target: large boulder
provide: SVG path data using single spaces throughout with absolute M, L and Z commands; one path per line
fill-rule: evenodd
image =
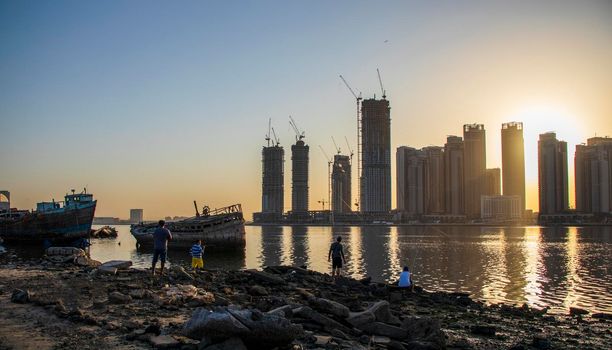
M 245 270 L 245 272 L 249 274 L 252 278 L 258 281 L 270 284 L 275 284 L 277 285 L 286 284 L 286 281 L 282 278 L 276 275 L 261 271 L 253 270 Z
M 385 323 L 400 325 L 401 323 L 399 319 L 390 312 L 390 307 L 388 301 L 378 301 L 371 306 L 368 310 L 373 313 L 377 321 Z
M 287 345 L 302 334 L 302 326 L 292 324 L 289 320 L 279 314 L 265 314 L 257 310 L 244 309 L 242 310 L 225 308 L 218 311 L 210 311 L 199 307 L 183 327 L 183 334 L 193 339 L 199 340 L 205 337 L 216 342 L 234 337 L 239 338 L 247 345 L 253 344 L 260 348 L 270 348 Z
M 303 318 L 308 319 L 322 326 L 326 331 L 330 332 L 334 329 L 338 329 L 343 332 L 347 333 L 351 332 L 351 329 L 336 321 L 318 312 L 307 306 L 303 306 L 293 310 L 294 317 L 295 316 Z
M 328 299 L 314 297 L 309 300 L 310 305 L 315 309 L 321 312 L 327 313 L 341 318 L 348 318 L 350 311 L 348 307 L 342 304 Z
M 400 340 L 405 340 L 407 337 L 407 331 L 400 327 L 395 326 L 380 322 L 372 322 L 361 326 L 361 329 L 367 333 L 374 335 L 378 335 Z
M 362 325 L 374 322 L 376 318 L 374 314 L 368 310 L 366 310 L 362 312 L 350 312 L 348 318 L 347 316 L 346 321 L 355 327 L 359 329 Z

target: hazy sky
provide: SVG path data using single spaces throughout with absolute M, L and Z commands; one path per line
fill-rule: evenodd
M 594 135 L 612 135 L 612 2 L 608 1 L 400 1 L 396 2 L 316 1 L 0 1 L 0 189 L 11 190 L 15 207 L 32 208 L 38 200 L 60 199 L 67 190 L 87 186 L 99 201 L 97 215 L 127 217 L 130 208 L 144 208 L 147 220 L 167 215 L 193 215 L 193 200 L 216 207 L 241 201 L 247 213 L 261 210 L 261 151 L 270 117 L 285 148 L 285 207 L 290 210 L 290 143 L 295 140 L 287 118 L 292 115 L 311 146 L 310 207 L 321 208 L 317 201 L 327 197 L 327 163 L 317 145 L 333 155 L 332 135 L 346 152 L 345 135 L 356 149 L 355 101 L 338 77 L 340 73 L 365 97 L 381 94 L 375 70 L 379 67 L 392 109 L 392 159 L 398 146 L 443 145 L 446 135 L 460 134 L 463 123 L 484 123 L 487 131 L 487 166 L 501 167 L 500 128 L 503 121 L 524 121 L 527 170 L 527 207 L 537 210 L 537 134 L 556 130 L 558 138 L 568 141 L 571 204 L 573 200 L 573 161 L 575 145 Z

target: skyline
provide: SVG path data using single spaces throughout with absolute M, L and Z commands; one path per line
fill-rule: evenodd
M 574 146 L 593 136 L 612 136 L 612 64 L 612 4 L 605 2 L 574 3 L 557 1 L 534 4 L 445 3 L 437 4 L 390 2 L 373 17 L 367 3 L 346 2 L 205 4 L 186 1 L 182 7 L 161 3 L 66 3 L 0 3 L 3 45 L 0 49 L 2 91 L 0 99 L 2 190 L 11 190 L 14 207 L 32 208 L 37 201 L 61 198 L 65 192 L 87 186 L 99 201 L 97 216 L 123 216 L 132 208 L 144 208 L 145 219 L 193 214 L 193 201 L 215 207 L 242 202 L 246 216 L 261 209 L 261 150 L 270 116 L 287 153 L 294 139 L 288 118 L 291 114 L 305 134 L 310 149 L 310 209 L 319 209 L 318 199 L 327 198 L 327 162 L 317 147 L 321 144 L 330 155 L 335 154 L 331 138 L 347 138 L 356 151 L 355 101 L 337 76 L 341 73 L 365 99 L 380 94 L 375 68 L 380 68 L 391 109 L 391 148 L 443 145 L 447 134 L 461 136 L 462 124 L 483 123 L 487 132 L 487 168 L 501 167 L 501 124 L 515 120 L 524 123 L 527 207 L 537 211 L 537 141 L 539 134 L 555 130 L 559 139 L 568 142 L 569 204 L 574 207 Z M 285 162 L 285 211 L 291 209 L 290 162 Z M 392 182 L 392 208 L 396 208 L 395 178 Z M 392 155 L 391 174 L 395 173 L 395 159 Z M 368 27 L 357 25 L 367 19 Z

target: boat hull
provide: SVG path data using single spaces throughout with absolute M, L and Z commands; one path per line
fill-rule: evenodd
M 6 242 L 35 242 L 48 240 L 53 242 L 64 241 L 72 241 L 81 238 L 85 238 L 89 237 L 97 202 L 93 202 L 81 205 L 79 208 L 70 208 L 60 212 L 37 212 L 29 213 L 24 216 L 17 219 L 4 219 L 0 220 L 0 237 Z
M 228 249 L 243 248 L 245 244 L 245 236 L 244 219 L 224 221 L 222 221 L 205 228 L 198 228 L 198 225 L 178 223 L 174 225 L 168 225 L 172 235 L 173 239 L 168 243 L 169 247 L 191 247 L 196 240 L 202 240 L 203 244 L 209 247 L 214 247 Z M 155 226 L 133 225 L 131 229 L 131 233 L 137 241 L 137 244 L 141 246 L 153 246 L 153 233 L 156 227 Z

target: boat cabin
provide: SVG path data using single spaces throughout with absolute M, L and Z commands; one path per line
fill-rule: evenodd
M 91 194 L 82 193 L 80 194 L 76 194 L 72 193 L 65 196 L 65 199 L 64 206 L 68 208 L 71 207 L 76 207 L 80 205 L 78 204 L 85 203 L 89 203 L 93 202 L 93 195 Z

